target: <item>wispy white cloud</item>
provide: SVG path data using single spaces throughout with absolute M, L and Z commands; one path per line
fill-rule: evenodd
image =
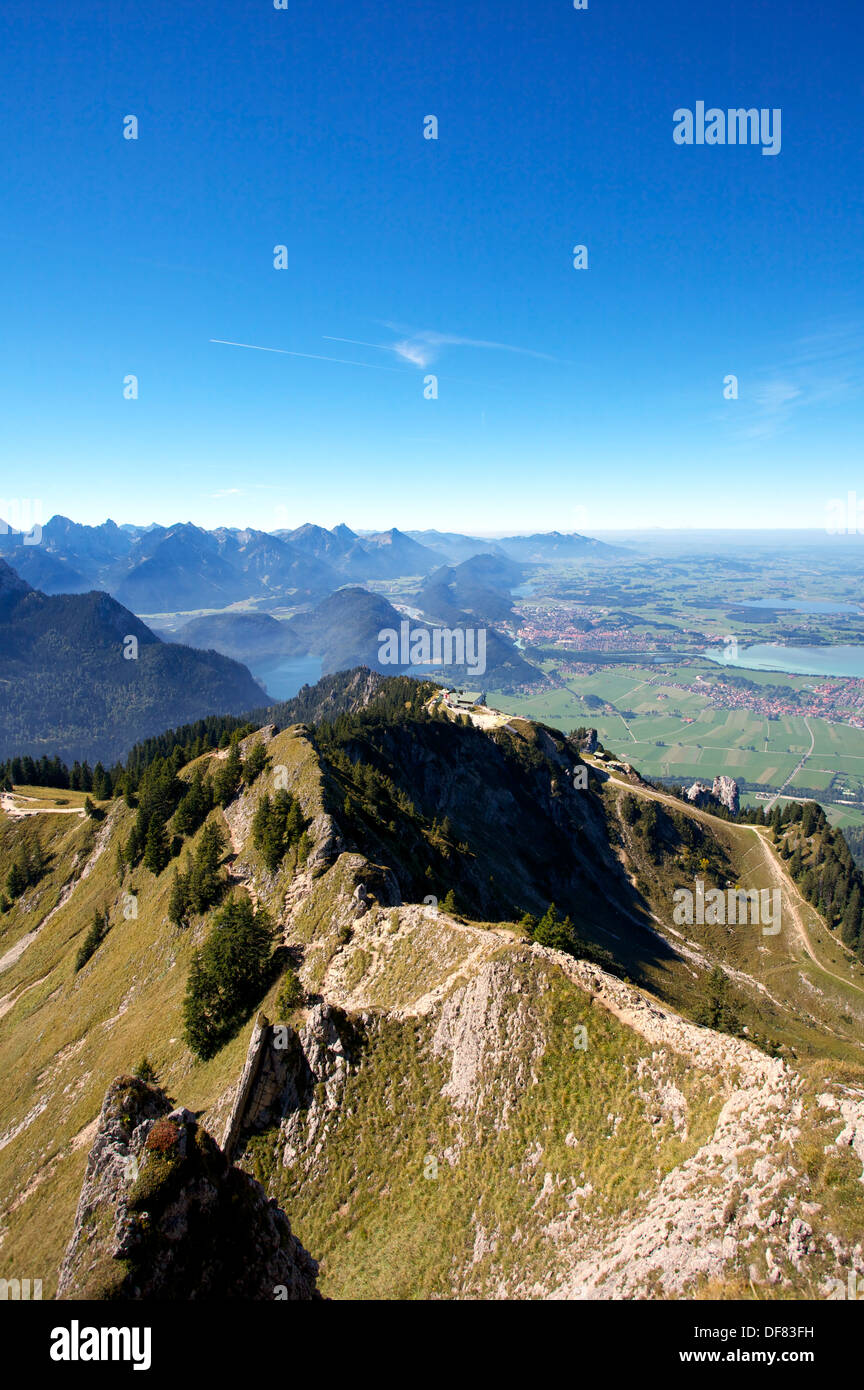
M 374 348 L 391 353 L 423 370 L 437 360 L 443 349 L 450 347 L 481 349 L 508 352 L 554 363 L 559 360 L 545 353 L 491 340 L 475 339 L 453 334 L 447 334 L 429 330 L 409 331 L 392 324 L 385 324 L 388 330 L 400 335 L 395 341 L 374 343 L 367 341 L 324 335 L 325 340 Z
M 791 366 L 807 366 L 817 363 L 823 365 L 830 361 L 860 361 L 864 352 L 864 327 L 856 323 L 831 323 L 796 340 L 793 344 L 788 359 Z
M 421 368 L 429 366 L 437 357 L 437 351 L 429 344 L 420 339 L 405 339 L 392 345 L 390 350 L 402 358 Z
M 864 387 L 864 333 L 858 325 L 829 325 L 792 342 L 784 361 L 758 375 L 750 382 L 742 377 L 739 402 L 744 406 L 743 436 L 748 439 L 766 439 L 782 433 L 803 410 L 836 405 L 860 396 Z
M 754 399 L 757 405 L 768 411 L 777 411 L 802 395 L 801 388 L 785 380 L 773 380 L 754 390 Z

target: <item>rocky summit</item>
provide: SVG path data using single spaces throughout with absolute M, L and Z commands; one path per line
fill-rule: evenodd
M 72 1236 L 60 1270 L 57 1297 L 76 1299 L 286 1298 L 291 1300 L 316 1298 L 317 1264 L 292 1234 L 288 1219 L 254 1179 L 231 1165 L 213 1139 L 186 1108 L 173 1108 L 163 1091 L 127 1075 L 112 1083 L 105 1097 L 84 1178 Z

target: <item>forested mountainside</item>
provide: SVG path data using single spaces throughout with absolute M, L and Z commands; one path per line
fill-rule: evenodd
M 0 759 L 22 754 L 108 762 L 125 754 L 132 744 L 151 733 L 210 714 L 238 713 L 260 704 L 264 693 L 246 667 L 220 654 L 163 643 L 139 619 L 104 592 L 48 596 L 31 588 L 0 558 Z

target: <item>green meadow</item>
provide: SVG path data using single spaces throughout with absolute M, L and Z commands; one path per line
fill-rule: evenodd
M 709 778 L 722 773 L 775 792 L 791 777 L 787 795 L 804 788 L 823 794 L 837 824 L 859 824 L 859 812 L 842 804 L 844 798 L 864 801 L 864 731 L 821 719 L 786 715 L 772 720 L 743 709 L 718 709 L 710 704 L 706 695 L 676 688 L 676 679 L 692 685 L 699 672 L 718 672 L 701 662 L 685 665 L 611 667 L 584 675 L 566 675 L 567 686 L 528 696 L 513 696 L 489 690 L 488 703 L 508 713 L 523 714 L 568 731 L 584 725 L 596 727 L 602 744 L 650 778 Z M 756 684 L 775 684 L 781 679 L 776 673 L 743 671 L 739 673 Z M 793 688 L 804 688 L 807 677 L 789 677 L 783 682 Z

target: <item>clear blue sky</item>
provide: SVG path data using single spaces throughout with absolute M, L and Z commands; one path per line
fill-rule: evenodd
M 864 487 L 860 429 L 863 358 L 861 4 L 735 0 L 709 7 L 689 0 L 593 0 L 580 12 L 567 0 L 292 0 L 283 12 L 267 0 L 51 5 L 5 0 L 0 62 L 2 333 L 0 344 L 1 496 L 30 498 L 79 520 L 279 526 L 316 522 L 496 532 L 629 526 L 822 525 L 826 501 Z M 766 158 L 758 147 L 677 147 L 672 138 L 674 109 L 706 105 L 782 108 L 782 152 Z M 216 345 L 212 338 L 282 349 L 308 358 Z M 588 244 L 588 271 L 573 270 L 571 247 Z M 122 399 L 126 373 L 140 377 L 139 400 Z M 139 140 L 123 140 L 123 116 L 138 116 Z M 739 376 L 739 400 L 723 400 L 724 376 Z M 439 376 L 439 400 L 423 399 L 426 374 Z M 273 269 L 274 245 L 288 246 L 289 269 Z M 427 114 L 439 119 L 439 141 L 422 139 Z

